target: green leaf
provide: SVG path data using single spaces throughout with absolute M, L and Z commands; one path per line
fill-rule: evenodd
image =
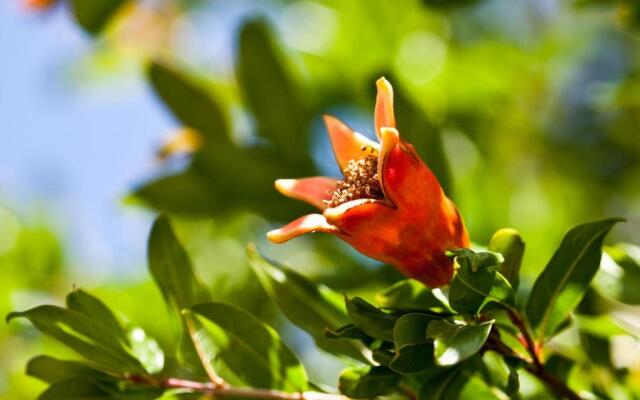
M 629 244 L 617 244 L 614 246 L 605 246 L 605 250 L 599 270 L 595 277 L 594 284 L 602 294 L 613 298 L 625 304 L 640 305 L 640 270 L 640 247 Z
M 7 317 L 7 321 L 17 318 L 26 318 L 41 332 L 57 340 L 84 357 L 92 363 L 111 371 L 126 373 L 145 373 L 144 367 L 128 352 L 127 343 L 122 342 L 113 332 L 80 312 L 49 305 L 42 305 L 26 311 L 10 313 Z
M 463 325 L 452 323 L 446 320 L 440 319 L 430 323 L 426 333 L 428 337 L 434 339 L 435 357 L 436 363 L 441 366 L 451 366 L 469 358 L 479 352 L 487 339 L 494 321 L 493 320 L 474 325 Z
M 389 342 L 393 342 L 393 328 L 398 317 L 386 313 L 375 307 L 359 297 L 355 297 L 351 299 L 345 297 L 345 301 L 347 312 L 353 323 L 368 335 L 374 338 L 384 340 Z
M 123 6 L 128 1 L 124 0 L 71 0 L 72 9 L 77 22 L 84 30 L 93 35 L 99 34 L 119 8 Z
M 210 294 L 195 272 L 191 260 L 176 236 L 167 216 L 161 216 L 156 219 L 152 228 L 148 244 L 148 261 L 151 274 L 158 285 L 167 303 L 174 307 L 178 314 L 184 309 L 196 304 L 210 300 Z
M 251 314 L 236 307 L 222 303 L 210 302 L 191 307 L 187 318 L 198 322 L 199 328 L 192 338 L 196 347 L 205 352 L 211 364 L 220 375 L 232 384 L 242 384 L 256 387 L 282 390 L 292 392 L 301 392 L 307 390 L 307 376 L 304 368 L 293 353 L 286 347 L 275 330 L 258 320 Z
M 236 72 L 245 103 L 252 112 L 256 120 L 258 133 L 269 140 L 286 160 L 305 165 L 311 165 L 307 155 L 309 140 L 309 114 L 297 92 L 287 73 L 282 66 L 278 52 L 273 43 L 266 25 L 263 21 L 252 21 L 243 26 L 240 33 L 239 48 L 237 57 Z
M 525 249 L 525 244 L 518 232 L 515 229 L 505 228 L 497 231 L 492 237 L 488 247 L 490 251 L 502 254 L 504 260 L 498 270 L 510 283 L 515 292 L 519 285 L 519 273 Z
M 433 341 L 427 337 L 427 329 L 430 323 L 441 318 L 426 314 L 413 313 L 404 315 L 397 320 L 394 327 L 393 334 L 396 352 L 394 357 L 389 364 L 390 368 L 399 373 L 406 374 L 423 373 L 429 371 L 434 371 L 437 367 L 435 363 L 433 354 L 434 350 Z
M 94 400 L 109 400 L 113 399 L 110 392 L 101 386 L 96 382 L 80 378 L 75 378 L 64 381 L 58 382 L 52 385 L 38 397 L 38 400 L 85 400 L 89 399 Z
M 623 220 L 619 218 L 611 218 L 578 225 L 569 231 L 545 268 L 535 282 L 526 305 L 526 315 L 531 326 L 541 342 L 551 336 L 555 330 L 575 307 L 579 302 L 597 271 L 600 263 L 602 242 L 613 225 Z
M 139 199 L 147 205 L 161 211 L 171 213 L 195 215 L 204 215 L 215 214 L 214 210 L 217 208 L 224 208 L 223 203 L 223 198 L 215 191 L 211 190 L 208 184 L 208 179 L 199 172 L 190 169 L 186 171 L 173 175 L 165 176 L 144 184 L 134 190 L 133 194 L 134 200 Z
M 228 128 L 222 108 L 206 90 L 191 82 L 187 76 L 164 64 L 154 62 L 149 65 L 148 74 L 149 80 L 157 94 L 172 112 L 183 124 L 192 128 L 204 136 L 205 145 L 227 148 L 231 145 Z
M 132 353 L 141 363 L 149 374 L 153 374 L 159 372 L 163 369 L 165 360 L 164 353 L 157 342 L 153 338 L 149 337 L 143 329 L 138 327 L 135 327 L 128 332 L 128 337 Z
M 546 371 L 559 380 L 565 382 L 568 380 L 570 372 L 576 362 L 573 359 L 566 357 L 558 353 L 555 353 L 549 357 L 544 366 Z
M 493 351 L 487 351 L 482 354 L 482 363 L 486 372 L 484 373 L 483 378 L 489 385 L 502 391 L 509 396 L 510 399 L 519 399 L 519 376 L 517 370 L 520 366 L 521 360 L 511 361 L 514 358 L 505 357 Z
M 75 290 L 66 296 L 66 305 L 69 310 L 74 310 L 84 315 L 95 323 L 99 325 L 106 331 L 111 333 L 112 335 L 123 343 L 128 343 L 124 330 L 115 316 L 108 307 L 97 298 L 81 290 Z
M 407 345 L 424 343 L 428 341 L 427 330 L 430 323 L 434 321 L 441 320 L 441 318 L 436 316 L 426 314 L 414 313 L 409 314 L 405 314 L 396 321 L 393 332 L 393 338 L 397 349 Z
M 163 394 L 164 389 L 145 386 L 136 387 L 131 385 L 123 385 L 113 380 L 109 381 L 95 380 L 84 378 L 74 378 L 68 380 L 57 382 L 52 385 L 38 397 L 38 400 L 106 400 L 120 399 L 125 400 L 149 400 L 156 399 Z
M 108 378 L 107 374 L 81 362 L 75 361 L 63 361 L 49 356 L 41 355 L 33 358 L 27 363 L 26 374 L 41 380 L 50 384 L 79 377 L 88 377 L 98 379 Z
M 372 339 L 361 330 L 352 324 L 348 324 L 335 330 L 325 328 L 324 333 L 325 337 L 333 339 L 357 339 L 367 341 L 372 341 Z
M 350 320 L 344 308 L 343 297 L 326 286 L 313 283 L 295 271 L 280 265 L 274 264 L 261 257 L 253 245 L 247 248 L 249 263 L 269 296 L 292 323 L 309 333 L 320 348 L 330 353 L 345 355 L 363 361 L 367 361 L 363 354 L 364 346 L 356 341 L 342 340 L 338 341 L 325 337 L 324 332 L 326 328 L 334 331 L 348 324 Z
M 351 398 L 372 398 L 389 394 L 393 392 L 399 384 L 400 376 L 389 369 L 385 367 L 380 367 L 367 366 L 363 367 L 352 367 L 344 369 L 341 374 L 339 380 L 339 389 L 341 393 Z
M 468 378 L 463 374 L 462 365 L 455 368 L 446 370 L 424 382 L 420 390 L 418 398 L 420 400 L 454 400 L 458 398 Z
M 478 355 L 455 367 L 447 369 L 443 372 L 429 379 L 422 386 L 418 398 L 421 400 L 475 400 L 479 399 L 486 400 L 501 400 L 507 397 L 504 394 L 500 395 L 496 394 L 497 389 L 489 386 L 479 375 L 479 371 L 482 365 Z
M 492 304 L 496 304 L 508 308 L 513 306 L 515 297 L 513 290 L 506 278 L 496 271 L 497 267 L 503 260 L 502 256 L 496 253 L 484 252 L 476 253 L 468 249 L 461 249 L 449 252 L 455 257 L 455 261 L 458 266 L 457 272 L 451 284 L 449 292 L 449 301 L 452 308 L 457 311 L 464 314 L 476 314 Z
M 411 279 L 407 279 L 398 282 L 386 289 L 376 295 L 376 301 L 381 308 L 397 310 L 431 310 L 436 312 L 451 311 L 446 302 L 446 298 L 439 289 L 431 290 L 416 280 Z M 434 294 L 436 290 L 438 295 Z

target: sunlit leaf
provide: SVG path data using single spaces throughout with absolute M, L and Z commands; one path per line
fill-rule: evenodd
M 275 389 L 293 392 L 299 392 L 307 390 L 307 378 L 305 370 L 296 357 L 284 344 L 275 330 L 261 322 L 249 313 L 233 306 L 221 303 L 209 302 L 191 307 L 187 318 L 192 318 L 197 324 L 197 331 L 193 338 L 195 346 L 206 353 L 207 360 L 221 376 L 229 382 L 263 388 Z
M 429 371 L 436 372 L 437 368 L 434 358 L 434 349 L 433 340 L 427 337 L 427 329 L 430 323 L 441 318 L 426 314 L 412 313 L 404 315 L 397 320 L 394 327 L 393 334 L 395 349 L 395 355 L 389 364 L 390 368 L 399 373 L 406 374 L 423 373 Z
M 474 325 L 464 325 L 452 323 L 443 319 L 430 322 L 427 332 L 428 337 L 434 340 L 435 358 L 437 364 L 443 366 L 451 366 L 471 357 L 481 349 L 487 339 L 494 321 L 489 321 Z
M 392 342 L 393 340 L 393 330 L 397 317 L 390 314 L 386 313 L 358 297 L 352 298 L 345 298 L 345 302 L 348 315 L 356 326 L 368 335 L 374 338 Z
M 286 267 L 272 263 L 260 256 L 254 246 L 248 246 L 249 264 L 260 280 L 265 290 L 289 320 L 312 336 L 319 347 L 330 353 L 346 355 L 364 361 L 363 354 L 363 346 L 355 341 L 333 340 L 325 337 L 324 332 L 326 328 L 335 331 L 348 324 L 350 320 L 346 313 L 342 296 L 323 285 L 313 283 L 295 271 Z
M 108 307 L 97 298 L 81 290 L 75 290 L 66 297 L 66 305 L 69 310 L 74 310 L 84 315 L 113 335 L 115 339 L 119 340 L 123 343 L 128 342 L 124 330 L 115 316 Z
M 50 305 L 42 305 L 23 312 L 13 312 L 7 316 L 7 321 L 17 318 L 26 318 L 41 332 L 54 338 L 67 346 L 93 363 L 111 371 L 137 373 L 145 373 L 144 368 L 128 351 L 125 344 L 118 339 L 118 335 L 92 319 L 79 312 Z
M 27 363 L 26 374 L 51 384 L 57 382 L 79 377 L 89 377 L 99 379 L 103 379 L 108 377 L 108 375 L 84 363 L 76 361 L 64 361 L 48 356 L 41 355 L 33 358 Z
M 490 251 L 502 254 L 504 260 L 498 270 L 510 283 L 514 290 L 517 291 L 519 284 L 519 273 L 525 249 L 525 244 L 518 232 L 512 229 L 505 228 L 497 231 L 492 237 L 489 244 Z
M 128 337 L 132 353 L 141 363 L 149 374 L 153 374 L 159 372 L 163 369 L 165 357 L 163 352 L 158 343 L 153 338 L 149 337 L 143 329 L 138 327 L 135 327 L 128 332 Z
M 497 266 L 504 260 L 499 254 L 487 252 L 476 253 L 468 249 L 461 249 L 452 252 L 459 267 L 450 287 L 449 294 L 449 301 L 452 308 L 457 311 L 464 314 L 474 314 L 494 304 L 506 307 L 511 307 L 515 299 L 515 295 L 509 283 L 497 270 Z
M 403 310 L 412 310 L 416 311 L 423 310 L 432 310 L 438 312 L 446 311 L 450 310 L 446 302 L 446 298 L 442 292 L 439 292 L 437 296 L 434 292 L 440 289 L 431 290 L 421 283 L 412 279 L 407 279 L 398 282 L 386 289 L 376 294 L 376 299 L 377 303 L 381 308 Z
M 601 257 L 601 249 L 604 238 L 614 224 L 623 220 L 619 218 L 611 218 L 578 225 L 569 231 L 541 274 L 537 277 L 526 305 L 526 316 L 541 341 L 548 338 L 558 326 L 577 305 L 598 269 Z
M 151 231 L 148 243 L 148 255 L 149 269 L 154 279 L 158 285 L 166 301 L 179 313 L 184 309 L 196 304 L 204 302 L 210 299 L 210 294 L 195 272 L 191 260 L 176 236 L 169 220 L 165 215 L 156 219 Z
M 360 398 L 372 398 L 389 394 L 395 390 L 400 380 L 400 376 L 389 369 L 384 367 L 376 367 L 367 366 L 363 367 L 351 367 L 343 370 L 340 376 L 339 383 L 339 389 L 341 393 L 351 398 L 359 399 Z

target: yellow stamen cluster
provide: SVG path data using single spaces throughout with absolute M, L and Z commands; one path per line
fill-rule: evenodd
M 378 159 L 376 155 L 368 155 L 364 157 L 356 160 L 352 159 L 343 171 L 344 179 L 339 181 L 331 199 L 323 201 L 330 207 L 335 207 L 349 201 L 363 198 L 372 199 L 383 199 L 383 194 L 377 173 Z

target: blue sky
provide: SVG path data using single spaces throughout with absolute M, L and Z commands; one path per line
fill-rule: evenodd
M 79 68 L 92 52 L 92 42 L 72 22 L 62 9 L 48 15 L 26 15 L 17 5 L 17 0 L 0 1 L 0 117 L 0 206 L 8 207 L 28 223 L 47 222 L 63 235 L 73 268 L 101 280 L 115 269 L 120 277 L 144 273 L 145 242 L 152 215 L 144 210 L 122 206 L 122 198 L 135 183 L 141 181 L 154 169 L 153 151 L 175 123 L 156 100 L 137 70 L 110 79 L 85 79 L 79 83 L 77 74 L 83 71 Z

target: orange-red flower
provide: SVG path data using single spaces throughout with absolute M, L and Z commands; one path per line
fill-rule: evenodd
M 444 253 L 447 249 L 468 247 L 469 241 L 465 226 L 454 204 L 447 198 L 435 176 L 419 157 L 412 146 L 401 139 L 396 127 L 393 105 L 393 89 L 387 80 L 381 77 L 377 82 L 378 91 L 375 109 L 375 131 L 380 143 L 372 141 L 351 129 L 334 117 L 325 116 L 325 121 L 337 161 L 344 174 L 344 180 L 322 177 L 276 180 L 276 188 L 284 195 L 307 202 L 321 210 L 322 214 L 309 214 L 267 234 L 268 239 L 275 243 L 282 243 L 308 232 L 324 232 L 334 234 L 365 255 L 392 265 L 408 276 L 416 279 L 433 288 L 450 283 L 453 273 L 453 264 Z
M 22 4 L 25 9 L 32 11 L 43 11 L 51 8 L 56 4 L 58 0 L 22 0 Z

